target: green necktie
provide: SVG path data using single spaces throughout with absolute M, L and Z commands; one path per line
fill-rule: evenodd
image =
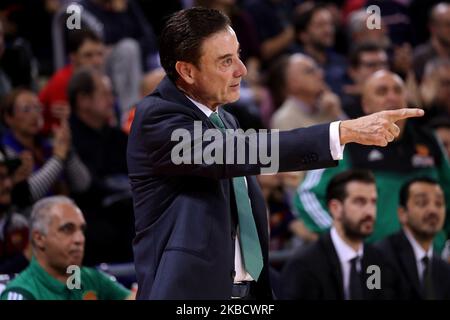
M 246 271 L 250 274 L 255 281 L 257 281 L 263 267 L 263 261 L 260 243 L 252 211 L 245 181 L 245 177 L 233 177 L 233 186 L 238 214 L 240 232 L 239 236 L 242 254 Z M 213 112 L 209 117 L 215 126 L 224 131 L 226 128 L 219 116 L 217 112 Z

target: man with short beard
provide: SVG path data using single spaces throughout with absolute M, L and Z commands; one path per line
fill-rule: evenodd
M 435 180 L 426 177 L 414 179 L 404 184 L 400 192 L 400 205 L 397 212 L 402 226 L 402 230 L 390 236 L 378 245 L 390 265 L 394 268 L 395 276 L 399 281 L 395 288 L 395 296 L 399 299 L 425 299 L 429 300 L 438 299 L 450 299 L 450 266 L 433 251 L 433 239 L 443 226 L 445 218 L 445 203 L 443 190 Z
M 282 299 L 327 300 L 376 300 L 390 298 L 390 276 L 380 253 L 372 246 L 364 243 L 364 239 L 372 233 L 376 216 L 377 191 L 373 174 L 369 171 L 363 170 L 349 170 L 336 175 L 330 182 L 327 188 L 327 200 L 328 208 L 334 220 L 332 229 L 321 236 L 317 242 L 302 250 L 288 262 L 282 273 Z M 382 273 L 380 277 L 380 290 L 369 290 L 366 284 L 371 273 L 366 271 L 370 265 L 379 266 Z

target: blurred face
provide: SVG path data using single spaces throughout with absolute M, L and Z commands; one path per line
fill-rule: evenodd
M 431 30 L 432 34 L 440 43 L 446 47 L 450 47 L 450 6 L 447 4 L 441 4 L 436 7 L 434 11 L 434 20 L 431 24 Z
M 322 50 L 333 46 L 334 44 L 335 28 L 332 15 L 329 10 L 324 8 L 325 9 L 318 10 L 313 16 L 307 29 L 306 42 L 312 44 Z
M 370 235 L 373 231 L 376 215 L 376 209 L 377 193 L 375 184 L 371 184 L 354 181 L 347 184 L 346 190 L 347 192 L 347 196 L 343 202 L 336 200 L 337 204 L 336 213 L 333 214 L 336 222 L 342 227 L 342 229 L 348 238 L 355 240 L 361 240 Z
M 84 253 L 84 249 L 85 239 L 84 232 L 86 224 L 82 214 L 80 210 L 69 204 L 64 203 L 53 206 L 51 210 L 51 220 L 48 227 L 48 231 L 46 235 L 41 235 L 39 242 L 39 246 L 45 249 L 42 252 L 44 258 L 49 266 L 65 275 L 68 266 L 73 265 L 81 265 Z
M 357 84 L 361 84 L 365 82 L 372 74 L 379 70 L 384 70 L 388 69 L 388 59 L 387 55 L 385 51 L 375 51 L 371 52 L 361 52 L 359 60 L 359 65 L 355 68 L 350 68 L 350 74 L 353 79 Z
M 5 165 L 0 164 L 0 209 L 4 209 L 10 206 L 11 202 L 12 181 L 7 168 Z M 2 212 L 1 210 L 0 213 Z
M 89 99 L 90 101 L 87 110 L 91 117 L 107 123 L 112 115 L 113 111 L 114 95 L 113 97 L 111 82 L 107 76 L 103 76 L 95 75 L 95 91 Z
M 436 84 L 437 88 L 436 93 L 436 101 L 439 106 L 446 107 L 449 112 L 450 110 L 450 67 L 442 67 L 437 70 L 436 71 Z
M 409 191 L 409 197 L 406 204 L 406 208 L 399 208 L 399 218 L 401 223 L 413 233 L 413 235 L 419 239 L 430 240 L 442 229 L 445 218 L 445 203 L 443 191 L 439 185 L 421 182 L 411 184 Z
M 444 127 L 443 127 L 435 130 L 435 131 L 442 143 L 446 151 L 447 156 L 450 160 L 450 128 Z
M 26 91 L 19 94 L 16 99 L 14 106 L 12 115 L 6 115 L 5 119 L 7 124 L 16 135 L 26 136 L 28 137 L 37 135 L 40 131 L 43 125 L 42 108 L 41 104 L 38 98 L 35 94 L 30 91 Z
M 294 95 L 313 97 L 317 98 L 324 89 L 325 85 L 323 79 L 323 72 L 312 59 L 303 55 L 292 55 L 289 62 L 286 73 L 286 81 L 288 93 Z
M 199 66 L 191 68 L 192 77 L 187 80 L 189 87 L 188 89 L 193 98 L 209 107 L 214 109 L 219 105 L 234 102 L 238 100 L 240 95 L 240 84 L 242 77 L 246 75 L 247 71 L 239 56 L 239 45 L 234 31 L 229 26 L 226 30 L 219 32 L 204 40 L 202 47 L 202 54 L 199 62 Z
M 364 86 L 362 97 L 362 106 L 365 113 L 370 114 L 381 111 L 403 108 L 407 107 L 406 97 L 406 93 L 403 82 L 400 77 L 388 71 L 381 70 L 369 77 Z
M 76 68 L 85 67 L 93 67 L 99 70 L 102 70 L 104 66 L 104 50 L 105 52 L 104 46 L 101 42 L 97 42 L 89 40 L 86 40 L 80 47 L 77 52 L 71 55 L 72 62 Z

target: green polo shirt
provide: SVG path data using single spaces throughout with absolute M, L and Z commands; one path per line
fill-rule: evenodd
M 80 267 L 80 289 L 69 289 L 67 285 L 57 280 L 50 275 L 39 265 L 37 261 L 33 258 L 29 266 L 14 279 L 7 286 L 0 296 L 1 300 L 122 300 L 129 296 L 130 291 L 103 273 L 92 268 Z

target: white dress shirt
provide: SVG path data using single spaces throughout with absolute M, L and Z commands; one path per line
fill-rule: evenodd
M 361 272 L 361 260 L 363 256 L 363 243 L 358 250 L 357 252 L 343 240 L 339 235 L 336 229 L 333 226 L 330 232 L 331 238 L 339 260 L 342 272 L 344 292 L 344 296 L 346 300 L 350 299 L 350 287 L 349 289 L 350 282 L 351 260 L 357 256 L 359 257 L 356 267 L 358 272 Z
M 413 250 L 415 257 L 419 280 L 421 283 L 423 280 L 423 274 L 425 266 L 424 267 L 422 259 L 426 256 L 430 259 L 428 260 L 431 261 L 433 253 L 433 249 L 431 245 L 427 252 L 425 251 L 415 239 L 413 235 L 408 231 L 408 230 L 404 229 L 403 230 L 407 238 L 413 249 Z
M 242 259 L 240 246 L 239 239 L 239 228 L 237 231 L 237 236 L 235 242 L 235 273 L 234 282 L 237 283 L 244 281 L 250 281 L 254 280 L 251 276 L 245 269 Z M 343 154 L 344 146 L 340 144 L 339 133 L 339 127 L 340 121 L 337 121 L 330 124 L 330 150 L 333 160 L 339 160 L 343 159 Z M 186 96 L 192 103 L 196 106 L 209 118 L 213 111 L 206 106 Z M 247 179 L 244 180 L 247 186 Z

